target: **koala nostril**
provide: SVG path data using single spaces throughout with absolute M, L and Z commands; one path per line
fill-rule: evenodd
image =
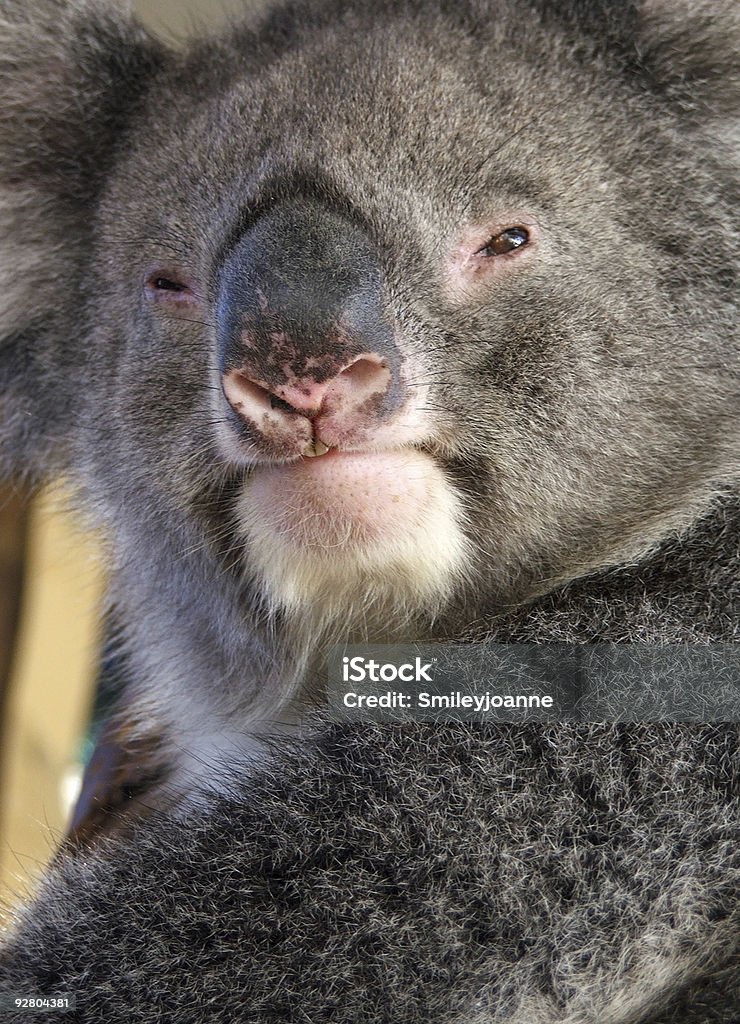
M 257 411 L 265 412 L 273 408 L 273 401 L 280 401 L 267 389 L 256 383 L 239 370 L 233 370 L 223 376 L 223 391 L 229 403 L 234 410 L 244 415 L 249 415 Z
M 386 364 L 381 358 L 365 356 L 357 359 L 343 370 L 340 376 L 351 379 L 353 385 L 361 386 L 371 385 L 383 378 L 387 369 Z
M 269 397 L 270 405 L 271 409 L 292 413 L 299 412 L 291 404 L 271 393 Z
M 253 419 L 268 412 L 301 416 L 311 418 L 320 406 L 321 396 L 307 396 L 302 390 L 288 387 L 280 388 L 283 393 L 287 392 L 286 398 L 250 377 L 242 370 L 231 370 L 224 375 L 222 385 L 225 396 L 234 410 L 244 417 Z
M 233 409 L 245 419 L 261 420 L 266 413 L 272 412 L 281 415 L 312 417 L 316 412 L 320 403 L 320 398 L 307 399 L 301 390 L 286 388 L 288 393 L 286 398 L 250 377 L 242 370 L 231 370 L 224 375 L 222 385 L 225 397 Z M 312 408 L 312 400 L 317 408 Z
M 372 355 L 362 355 L 345 367 L 336 379 L 343 384 L 343 389 L 353 405 L 359 405 L 374 395 L 386 392 L 390 385 L 392 373 L 388 365 L 380 356 Z

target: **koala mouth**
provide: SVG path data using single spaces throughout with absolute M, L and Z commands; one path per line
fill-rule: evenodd
M 343 546 L 391 543 L 402 535 L 416 532 L 423 524 L 425 509 L 439 501 L 447 485 L 443 475 L 431 458 L 412 449 L 372 452 L 346 451 L 329 447 L 317 439 L 300 461 L 255 468 L 247 485 L 249 499 L 265 523 L 272 525 L 276 541 L 298 548 L 333 551 Z
M 346 600 L 355 602 L 357 587 L 369 595 L 405 593 L 410 601 L 436 602 L 452 585 L 468 555 L 461 501 L 446 473 L 431 456 L 413 448 L 375 451 L 340 451 L 333 447 L 319 457 L 256 467 L 247 478 L 237 507 L 238 519 L 246 541 L 245 556 L 248 568 L 259 576 L 273 603 L 285 607 L 336 602 L 341 594 L 356 594 Z

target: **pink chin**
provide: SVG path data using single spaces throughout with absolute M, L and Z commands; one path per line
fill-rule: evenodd
M 245 495 L 252 516 L 260 519 L 281 538 L 298 547 L 328 549 L 388 542 L 405 538 L 423 528 L 428 521 L 429 504 L 440 483 L 441 472 L 431 458 L 414 450 L 371 453 L 347 453 L 331 452 L 323 456 L 276 467 L 261 467 L 254 472 Z

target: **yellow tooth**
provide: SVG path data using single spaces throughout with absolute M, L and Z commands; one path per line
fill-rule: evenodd
M 308 443 L 302 454 L 305 457 L 311 458 L 325 455 L 330 449 L 324 442 L 317 438 Z

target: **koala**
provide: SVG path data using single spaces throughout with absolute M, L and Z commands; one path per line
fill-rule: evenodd
M 327 721 L 322 709 L 325 654 L 334 643 L 491 640 L 504 643 L 723 645 L 733 656 L 740 602 L 740 399 L 736 294 L 740 18 L 734 4 L 683 0 L 606 3 L 599 0 L 318 0 L 271 4 L 174 51 L 104 0 L 2 1 L 0 131 L 2 473 L 37 483 L 63 473 L 81 510 L 105 538 L 110 569 L 109 606 L 126 679 L 123 707 L 138 746 L 156 745 L 159 772 L 121 832 L 60 852 L 35 900 L 21 911 L 0 956 L 0 990 L 29 996 L 77 995 L 76 1021 L 312 1021 L 497 1024 L 732 1024 L 740 1011 L 738 732 L 735 723 L 345 724 Z

